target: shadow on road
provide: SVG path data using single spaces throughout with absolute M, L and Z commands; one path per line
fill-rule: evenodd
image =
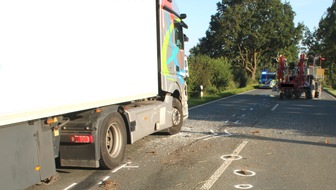
M 248 127 L 253 130 L 263 131 L 263 129 L 270 131 L 289 131 L 298 135 L 317 137 L 324 137 L 328 138 L 336 137 L 336 115 L 335 111 L 336 105 L 336 100 L 327 100 L 325 94 L 322 99 L 312 100 L 306 100 L 303 95 L 300 99 L 288 99 L 280 100 L 278 96 L 267 94 L 243 94 L 228 99 L 224 99 L 189 111 L 189 122 L 195 123 L 200 122 L 213 122 L 217 123 L 217 129 L 230 127 L 239 128 Z M 239 136 L 243 138 L 270 141 L 277 141 L 329 147 L 336 147 L 336 145 L 324 142 L 314 142 L 299 140 L 295 140 L 295 135 L 290 139 L 285 136 L 279 138 L 267 137 L 266 136 L 245 134 L 235 134 L 235 137 Z M 202 134 L 209 134 L 209 128 L 204 128 L 203 132 L 198 132 Z M 191 131 L 183 130 L 187 133 L 192 133 Z

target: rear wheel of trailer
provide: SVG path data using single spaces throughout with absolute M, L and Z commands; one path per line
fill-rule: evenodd
M 100 161 L 100 166 L 105 169 L 112 169 L 120 165 L 124 159 L 125 152 L 127 140 L 126 130 L 125 123 L 123 119 L 119 113 L 113 113 L 105 118 L 100 130 L 100 152 L 101 156 Z

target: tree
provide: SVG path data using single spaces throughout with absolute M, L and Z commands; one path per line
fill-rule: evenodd
M 238 60 L 233 63 L 237 64 L 246 71 L 253 80 L 255 79 L 257 70 L 262 58 L 272 60 L 270 57 L 265 58 L 264 55 L 268 56 L 271 54 L 276 55 L 279 50 L 296 46 L 302 37 L 302 31 L 303 25 L 294 26 L 294 13 L 289 3 L 283 3 L 279 0 L 223 0 L 217 4 L 217 13 L 211 17 L 210 26 L 206 33 L 206 37 L 200 39 L 199 48 L 200 53 L 205 54 L 211 57 L 227 57 L 233 60 Z
M 327 62 L 328 76 L 328 80 L 334 89 L 335 87 L 336 89 L 336 79 L 335 81 L 336 73 L 336 65 L 335 67 L 336 59 L 336 38 L 335 40 L 336 32 L 336 1 L 334 0 L 332 6 L 327 9 L 327 15 L 323 18 L 320 21 L 318 30 L 316 31 L 317 45 L 319 46 L 321 53 L 326 58 Z

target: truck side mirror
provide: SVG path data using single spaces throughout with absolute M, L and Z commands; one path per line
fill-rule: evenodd
M 189 39 L 184 33 L 184 42 L 188 42 L 189 40 Z
M 185 14 L 180 14 L 180 18 L 183 19 L 187 18 L 187 15 Z

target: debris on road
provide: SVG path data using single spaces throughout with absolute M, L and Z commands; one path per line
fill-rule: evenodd
M 238 169 L 240 170 L 234 170 L 234 173 L 239 176 L 249 177 L 252 176 L 256 175 L 256 173 L 250 170 Z
M 113 190 L 117 189 L 118 185 L 114 180 L 109 179 L 104 181 L 99 185 L 99 187 L 104 189 L 107 190 Z
M 256 130 L 252 132 L 253 135 L 260 134 L 260 131 L 258 130 Z
M 156 153 L 156 151 L 154 150 L 152 151 L 147 151 L 146 153 L 155 155 Z

